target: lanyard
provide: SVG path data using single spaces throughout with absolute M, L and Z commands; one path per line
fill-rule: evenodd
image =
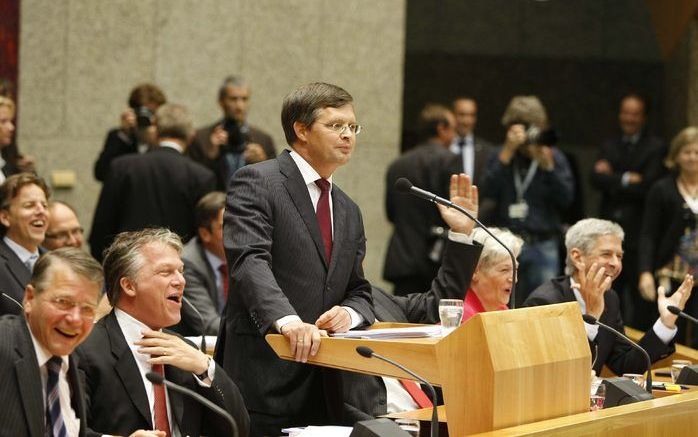
M 514 164 L 513 168 L 515 189 L 517 197 L 517 202 L 523 201 L 524 194 L 529 187 L 536 173 L 539 164 L 537 160 L 532 160 L 530 164 L 525 177 L 522 182 L 518 166 Z

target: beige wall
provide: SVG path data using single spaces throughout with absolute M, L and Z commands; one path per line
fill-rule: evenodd
M 279 119 L 282 97 L 297 85 L 318 80 L 340 84 L 355 96 L 357 116 L 365 128 L 358 140 L 359 148 L 351 163 L 337 173 L 336 182 L 358 202 L 363 211 L 368 240 L 367 277 L 373 281 L 380 277 L 389 228 L 383 214 L 384 170 L 398 152 L 403 80 L 405 0 L 371 1 L 299 0 L 21 0 L 19 143 L 24 152 L 37 156 L 40 173 L 47 178 L 56 169 L 74 170 L 78 177 L 76 188 L 56 191 L 55 196 L 77 206 L 82 221 L 88 228 L 100 186 L 92 177 L 92 168 L 108 129 L 116 125 L 132 85 L 149 80 L 162 86 L 170 100 L 189 105 L 199 126 L 219 117 L 215 91 L 222 77 L 232 73 L 243 74 L 253 86 L 251 122 L 269 131 L 278 144 L 284 144 Z

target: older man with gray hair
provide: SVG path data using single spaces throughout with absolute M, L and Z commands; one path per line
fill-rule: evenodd
M 93 256 L 101 261 L 103 251 L 119 232 L 140 230 L 149 226 L 162 226 L 173 230 L 185 241 L 195 235 L 194 213 L 196 202 L 215 187 L 215 175 L 208 169 L 183 155 L 194 134 L 192 119 L 186 107 L 176 104 L 166 104 L 158 108 L 155 121 L 158 135 L 158 146 L 142 155 L 130 154 L 117 158 L 112 162 L 103 186 L 95 213 L 89 242 Z
M 611 287 L 614 280 L 618 277 L 622 270 L 624 232 L 618 224 L 604 220 L 591 218 L 579 221 L 567 230 L 565 241 L 567 254 L 565 276 L 555 278 L 539 286 L 524 303 L 524 307 L 578 301 L 583 314 L 587 314 L 623 333 L 624 327 L 617 293 Z M 673 342 L 677 331 L 676 324 L 677 317 L 667 310 L 667 306 L 673 305 L 683 309 L 693 287 L 693 277 L 689 274 L 675 293 L 668 297 L 662 286 L 658 290 L 658 308 L 660 317 L 639 343 L 647 352 L 653 362 L 672 354 L 675 349 Z M 590 344 L 598 347 L 594 368 L 597 374 L 605 364 L 616 374 L 631 373 L 643 373 L 646 369 L 646 361 L 642 354 L 609 332 L 598 330 L 598 325 L 584 324 Z

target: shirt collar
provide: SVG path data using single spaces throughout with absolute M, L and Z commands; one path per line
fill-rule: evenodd
M 18 257 L 24 265 L 32 256 L 38 257 L 39 253 L 38 250 L 34 252 L 31 252 L 8 237 L 6 236 L 2 239 Z
M 160 147 L 166 147 L 171 148 L 176 150 L 180 153 L 184 153 L 184 148 L 183 150 L 182 146 L 175 142 L 171 141 L 161 141 L 159 144 Z
M 207 259 L 214 271 L 218 271 L 220 267 L 220 266 L 224 264 L 224 260 L 223 260 L 216 255 L 211 252 L 207 249 L 204 248 L 204 252 Z
M 572 276 L 570 276 L 570 284 L 576 300 L 579 304 L 581 308 L 582 312 L 582 314 L 586 314 L 586 304 L 581 294 L 578 289 L 580 284 L 576 283 L 576 282 Z
M 472 288 L 467 291 L 464 304 L 469 307 L 474 309 L 476 313 L 485 312 L 485 308 Z
M 290 155 L 296 164 L 303 178 L 306 185 L 314 184 L 316 180 L 321 179 L 321 177 L 317 171 L 299 154 L 295 150 L 291 150 Z M 327 179 L 330 183 L 330 191 L 332 186 L 332 175 Z
M 44 366 L 53 356 L 53 355 L 46 350 L 41 343 L 38 342 L 31 329 L 27 322 L 27 327 L 30 333 L 35 352 L 37 357 L 37 361 L 40 368 Z M 61 372 L 67 372 L 68 366 L 68 356 L 61 356 L 62 363 L 61 366 Z
M 149 327 L 126 312 L 117 307 L 114 310 L 117 321 L 121 329 L 125 339 L 135 358 L 140 361 L 147 362 L 151 355 L 139 353 L 138 350 L 139 346 L 133 344 L 137 341 L 143 338 L 142 331 L 151 329 Z

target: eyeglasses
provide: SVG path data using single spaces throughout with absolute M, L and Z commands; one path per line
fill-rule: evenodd
M 82 227 L 79 227 L 68 230 L 55 233 L 46 233 L 45 238 L 55 240 L 62 242 L 67 242 L 72 238 L 70 237 L 77 238 L 83 236 L 84 230 Z
M 64 312 L 71 312 L 75 307 L 79 308 L 80 315 L 83 319 L 90 320 L 94 319 L 96 315 L 96 310 L 97 306 L 92 304 L 84 303 L 79 303 L 71 300 L 67 298 L 59 297 L 54 298 L 46 300 L 51 303 L 54 307 Z
M 332 123 L 330 124 L 323 124 L 327 127 L 333 131 L 338 133 L 340 135 L 344 134 L 348 128 L 354 135 L 358 135 L 362 130 L 362 126 L 358 124 L 354 123 L 350 124 L 346 123 Z

